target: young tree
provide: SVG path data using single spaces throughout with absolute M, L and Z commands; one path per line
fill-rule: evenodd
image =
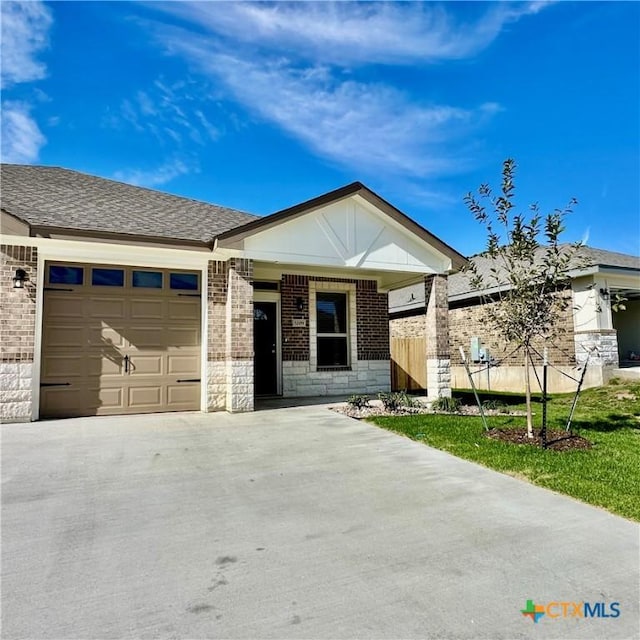
M 487 233 L 486 251 L 470 261 L 468 271 L 471 275 L 471 286 L 480 293 L 485 305 L 487 323 L 494 328 L 504 341 L 520 347 L 524 365 L 528 437 L 533 438 L 530 366 L 533 362 L 532 348 L 534 340 L 543 341 L 552 338 L 558 330 L 560 318 L 571 304 L 569 271 L 577 266 L 580 243 L 560 244 L 560 236 L 564 229 L 564 220 L 578 201 L 572 199 L 567 206 L 543 216 L 537 204 L 530 205 L 528 214 L 514 212 L 514 177 L 516 165 L 513 159 L 506 159 L 503 164 L 500 195 L 495 196 L 487 183 L 479 187 L 477 197 L 470 193 L 464 199 L 468 208 Z

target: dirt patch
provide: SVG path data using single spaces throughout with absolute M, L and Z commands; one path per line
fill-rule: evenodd
M 556 451 L 587 450 L 592 448 L 592 443 L 580 436 L 563 431 L 555 430 L 547 432 L 547 448 Z M 486 434 L 487 437 L 505 442 L 522 445 L 527 445 L 541 447 L 542 443 L 539 432 L 535 430 L 533 438 L 528 438 L 526 429 L 491 429 Z

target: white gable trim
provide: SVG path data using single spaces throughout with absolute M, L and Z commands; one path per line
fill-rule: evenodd
M 259 261 L 315 266 L 417 273 L 442 273 L 451 269 L 451 259 L 360 196 L 355 195 L 328 204 L 246 236 L 230 252 Z

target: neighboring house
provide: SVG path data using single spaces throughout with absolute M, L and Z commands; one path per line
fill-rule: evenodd
M 555 338 L 537 344 L 538 350 L 547 347 L 550 361 L 556 368 L 550 370 L 549 388 L 556 392 L 575 390 L 576 383 L 562 374 L 576 375 L 576 365 L 584 362 L 590 353 L 585 383 L 588 387 L 602 385 L 620 367 L 640 366 L 640 258 L 584 246 L 579 253 L 580 262 L 590 266 L 580 266 L 572 271 L 571 291 L 566 293 L 572 298 Z M 459 353 L 461 346 L 474 363 L 471 370 L 478 372 L 473 379 L 480 388 L 517 392 L 523 388 L 524 372 L 522 352 L 511 355 L 514 346 L 502 342 L 484 318 L 485 307 L 477 291 L 472 288 L 468 274 L 457 273 L 449 277 L 449 345 L 453 388 L 468 388 L 470 384 Z M 422 389 L 426 380 L 423 362 L 415 355 L 425 352 L 425 294 L 422 285 L 413 285 L 389 293 L 393 385 L 397 388 Z M 472 259 L 486 275 L 492 266 L 489 258 L 478 256 Z M 625 311 L 613 312 L 611 306 L 618 296 L 625 298 Z M 499 365 L 486 368 L 488 361 Z M 488 295 L 497 291 L 493 289 L 483 292 Z
M 3 165 L 1 191 L 2 227 L 0 286 L 2 345 L 0 368 L 0 415 L 4 422 L 68 416 L 188 410 L 252 411 L 256 395 L 310 396 L 376 392 L 390 387 L 388 291 L 417 281 L 432 294 L 424 325 L 434 338 L 424 355 L 430 376 L 430 395 L 450 395 L 446 297 L 447 274 L 462 267 L 466 259 L 359 182 L 261 219 L 249 214 L 54 167 Z

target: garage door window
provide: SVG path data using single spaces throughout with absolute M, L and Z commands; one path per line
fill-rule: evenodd
M 124 286 L 124 270 L 120 269 L 116 269 L 94 268 L 92 271 L 92 285 L 97 286 L 111 286 L 120 287 Z
M 198 274 L 180 273 L 170 273 L 170 289 L 190 290 L 197 291 L 198 289 Z
M 58 284 L 83 285 L 84 268 L 80 267 L 71 267 L 53 265 L 49 267 L 49 284 Z
M 133 287 L 144 288 L 154 288 L 161 289 L 163 285 L 163 275 L 161 272 L 134 270 L 132 277 L 132 283 Z

